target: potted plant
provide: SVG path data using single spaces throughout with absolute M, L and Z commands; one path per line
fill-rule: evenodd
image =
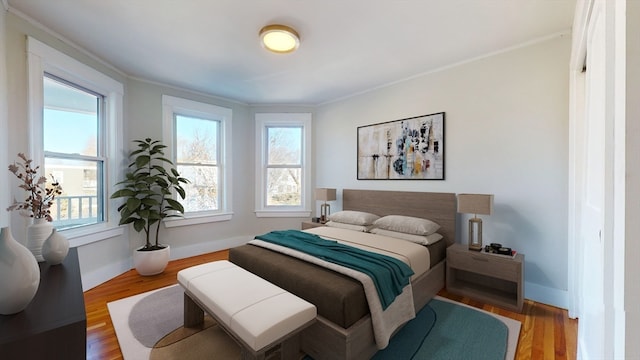
M 174 167 L 173 162 L 165 157 L 163 149 L 167 147 L 159 141 L 147 138 L 143 140 L 134 140 L 138 145 L 138 149 L 132 151 L 129 155 L 131 162 L 128 167 L 129 171 L 125 175 L 125 179 L 116 184 L 125 186 L 111 195 L 111 199 L 124 198 L 124 202 L 118 207 L 121 217 L 119 224 L 133 224 L 134 229 L 138 232 L 144 231 L 146 241 L 144 245 L 134 251 L 134 265 L 140 276 L 153 275 L 163 272 L 168 262 L 170 249 L 168 245 L 159 244 L 160 225 L 163 219 L 170 217 L 178 217 L 185 212 L 181 203 L 172 197 L 173 190 L 184 200 L 185 191 L 181 184 L 189 183 L 188 179 L 181 177 Z M 151 243 L 151 236 L 155 226 L 155 242 Z

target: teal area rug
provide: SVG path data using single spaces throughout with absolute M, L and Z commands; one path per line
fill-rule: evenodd
M 500 319 L 494 315 L 454 302 L 443 300 L 433 299 L 421 310 L 417 313 L 415 318 L 405 325 L 391 340 L 388 346 L 374 355 L 372 360 L 493 360 L 514 359 L 520 327 L 520 323 L 514 320 L 505 318 Z M 310 357 L 306 356 L 304 360 L 314 360 Z M 510 331 L 513 335 L 509 338 Z M 510 326 L 505 325 L 507 321 Z
M 505 359 L 507 352 L 509 330 L 505 324 L 492 315 L 450 302 L 433 299 L 422 310 L 418 312 L 417 316 L 400 330 L 391 341 L 388 347 L 376 353 L 373 359 L 378 360 L 407 359 L 424 360 L 478 359 Z

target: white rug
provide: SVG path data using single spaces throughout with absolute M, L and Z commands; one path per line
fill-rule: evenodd
M 125 360 L 148 360 L 152 349 L 144 345 L 136 339 L 128 323 L 129 315 L 132 308 L 143 298 L 156 292 L 180 285 L 173 285 L 168 287 L 155 290 L 123 299 L 108 303 L 108 308 L 122 353 Z M 503 316 L 472 307 L 437 295 L 436 299 L 450 302 L 477 310 L 493 316 L 503 322 L 507 327 L 509 333 L 507 343 L 507 351 L 505 359 L 510 360 L 515 359 L 516 352 L 521 325 L 520 322 Z M 177 304 L 182 310 L 182 300 Z M 179 323 L 176 327 L 181 326 Z
M 128 324 L 128 320 L 130 311 L 138 301 L 149 295 L 161 290 L 166 289 L 162 288 L 151 291 L 108 303 L 108 308 L 116 334 L 119 345 L 125 360 L 148 360 L 152 349 L 144 345 L 135 338 Z M 174 287 L 180 285 L 173 285 L 166 288 Z

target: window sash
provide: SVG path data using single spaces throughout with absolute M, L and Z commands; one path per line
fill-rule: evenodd
M 48 118 L 47 111 L 43 111 L 42 126 L 43 141 L 42 145 L 46 174 L 49 179 L 49 171 L 55 171 L 66 175 L 67 181 L 60 181 L 64 194 L 55 198 L 51 209 L 52 223 L 58 230 L 62 230 L 98 224 L 105 222 L 105 184 L 107 180 L 105 174 L 104 140 L 105 132 L 105 96 L 45 71 L 42 78 L 43 85 L 47 80 L 51 81 L 50 85 L 54 90 L 50 92 L 43 91 L 43 110 L 55 110 L 60 111 L 59 118 Z M 81 127 L 81 123 L 75 124 L 67 122 L 77 114 L 84 112 L 95 118 L 95 129 L 87 131 L 88 137 L 79 139 L 73 136 L 65 141 L 85 141 L 89 144 L 78 144 L 83 149 L 77 152 L 75 146 L 71 152 L 60 152 L 65 149 L 50 141 L 47 145 L 47 140 L 60 135 L 47 132 L 58 127 L 71 126 Z M 76 103 L 71 102 L 74 96 L 96 98 L 92 109 L 86 100 L 82 109 L 84 99 L 80 98 Z M 95 175 L 95 187 L 86 183 L 85 178 L 87 171 Z M 94 141 L 96 149 L 85 149 Z M 60 93 L 56 93 L 55 86 L 60 86 Z M 66 98 L 56 99 L 57 94 Z M 82 174 L 78 174 L 78 170 L 82 170 Z M 55 106 L 56 101 L 60 107 Z M 78 121 L 84 120 L 78 117 Z M 72 108 L 76 104 L 77 108 Z
M 52 224 L 59 230 L 75 228 L 105 222 L 104 207 L 104 188 L 99 181 L 104 175 L 105 159 L 96 159 L 85 156 L 74 156 L 64 155 L 58 156 L 54 153 L 45 153 L 45 170 L 47 174 L 51 173 L 55 176 L 56 168 L 64 172 L 62 177 L 56 176 L 63 189 L 63 195 L 56 197 L 51 208 Z M 92 181 L 85 181 L 87 169 L 90 175 L 94 171 L 96 182 L 94 191 Z M 79 174 L 73 175 L 82 169 L 82 180 L 78 181 Z M 70 193 L 67 183 L 76 189 Z M 68 176 L 72 177 L 69 182 Z
M 265 133 L 266 154 L 265 158 L 267 166 L 275 166 L 279 165 L 292 166 L 302 166 L 303 150 L 303 136 L 304 128 L 301 126 L 271 126 L 267 125 Z M 277 139 L 271 139 L 272 131 L 277 131 L 272 135 L 277 136 L 290 136 L 289 141 L 298 142 L 298 144 L 293 144 L 293 147 L 288 147 L 287 144 L 272 144 L 272 140 L 279 140 Z M 288 151 L 291 153 L 279 155 L 273 153 L 278 151 Z M 298 134 L 286 133 L 286 130 L 297 130 Z M 271 145 L 281 145 L 278 147 L 274 147 Z M 295 161 L 286 161 L 291 159 Z
M 311 183 L 310 179 L 311 117 L 311 113 L 255 113 L 256 125 L 256 142 L 261 150 L 256 159 L 256 217 L 307 217 L 311 215 L 310 203 Z M 274 162 L 271 151 L 274 145 L 270 143 L 270 133 L 271 129 L 290 129 L 299 131 L 298 143 L 294 143 L 287 149 L 294 149 L 299 153 L 288 157 L 284 156 Z M 279 188 L 274 187 L 273 180 L 269 178 L 269 174 L 273 174 L 289 169 L 296 174 L 297 179 L 293 182 L 290 178 L 281 183 Z M 288 196 L 289 201 L 281 201 Z M 286 141 L 283 145 L 287 150 Z M 283 157 L 287 161 L 280 161 Z

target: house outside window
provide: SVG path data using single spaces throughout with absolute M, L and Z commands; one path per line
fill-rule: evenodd
M 119 217 L 115 206 L 111 206 L 109 198 L 110 191 L 123 173 L 121 166 L 123 149 L 122 139 L 123 119 L 122 101 L 124 89 L 121 83 L 31 37 L 27 38 L 29 90 L 29 154 L 36 164 L 41 164 L 42 175 L 51 179 L 52 174 L 61 184 L 64 193 L 56 198 L 52 208 L 53 225 L 69 239 L 72 247 L 120 235 L 124 232 L 118 225 Z
M 256 161 L 256 216 L 261 217 L 305 217 L 310 216 L 310 179 L 311 113 L 259 113 L 255 115 L 256 123 L 256 146 L 259 151 Z
M 163 136 L 164 142 L 168 147 L 165 153 L 174 163 L 181 176 L 189 179 L 190 183 L 183 186 L 186 193 L 185 200 L 179 199 L 185 208 L 184 218 L 164 219 L 167 227 L 227 220 L 231 219 L 231 182 L 229 178 L 231 171 L 230 153 L 231 145 L 231 128 L 232 110 L 227 108 L 180 98 L 163 95 Z

